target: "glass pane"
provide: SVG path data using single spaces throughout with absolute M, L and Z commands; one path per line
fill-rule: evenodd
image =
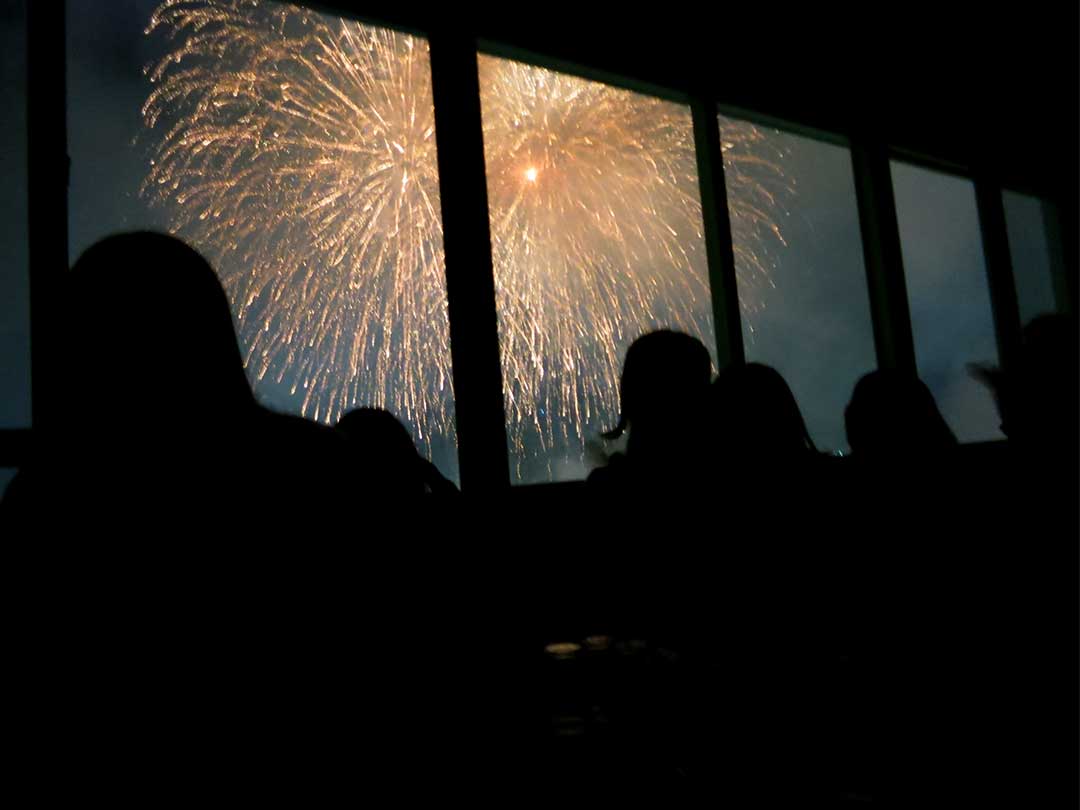
M 68 0 L 69 141 L 72 158 L 71 247 L 73 257 L 102 235 L 145 227 L 172 231 L 199 248 L 214 265 L 230 297 L 250 377 L 258 398 L 270 407 L 331 423 L 350 407 L 385 406 L 409 425 L 418 444 L 450 478 L 458 476 L 429 55 L 426 40 L 282 4 L 200 0 L 187 2 Z
M 720 124 L 746 359 L 771 365 L 785 377 L 795 395 L 815 444 L 822 450 L 845 451 L 846 443 L 843 412 L 859 377 L 877 367 L 852 166 L 849 149 L 770 129 L 760 128 L 721 116 Z
M 997 364 L 998 356 L 974 186 L 971 180 L 893 161 L 892 173 L 918 371 L 932 392 L 944 417 L 962 442 L 1001 439 L 1000 420 L 989 390 L 971 377 L 966 368 L 969 362 Z
M 1059 305 L 1055 293 L 1055 277 L 1058 263 L 1061 259 L 1056 237 L 1057 225 L 1057 212 L 1054 206 L 1035 197 L 1006 190 L 1003 195 L 1009 244 L 1015 279 L 1021 322 L 1025 325 L 1038 315 L 1056 311 Z
M 690 108 L 685 106 L 552 71 L 484 55 L 479 66 L 492 241 L 512 481 L 522 483 L 581 478 L 587 474 L 585 444 L 618 422 L 618 376 L 627 346 L 641 334 L 662 327 L 694 334 L 713 352 L 715 346 Z
M 4 228 L 0 246 L 0 429 L 29 427 L 31 423 L 28 221 L 27 215 L 26 64 L 26 22 L 24 1 L 0 3 L 0 84 L 5 102 L 5 113 L 0 119 L 0 175 L 4 180 L 0 187 L 0 220 Z
M 3 498 L 8 486 L 14 478 L 17 472 L 17 469 L 5 468 L 0 468 L 0 501 Z

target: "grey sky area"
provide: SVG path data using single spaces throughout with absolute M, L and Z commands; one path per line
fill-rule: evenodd
M 961 441 L 980 441 L 1004 438 L 999 429 L 1000 420 L 988 389 L 967 374 L 967 363 L 994 363 L 998 361 L 995 335 L 973 183 L 969 180 L 894 161 L 892 171 L 918 371 L 934 395 L 945 419 Z
M 1009 245 L 1015 275 L 1021 322 L 1026 326 L 1035 316 L 1058 309 L 1058 293 L 1054 284 L 1055 275 L 1060 272 L 1061 252 L 1050 249 L 1056 242 L 1053 236 L 1059 226 L 1056 207 L 1029 195 L 1006 191 L 1004 197 Z
M 26 98 L 25 12 L 23 2 L 0 2 L 0 93 L 9 100 L 0 123 L 0 175 L 4 180 L 0 187 L 0 222 L 5 223 L 5 238 L 0 243 L 0 383 L 0 429 L 28 427 L 31 419 L 29 313 L 29 288 L 27 234 Z
M 783 374 L 797 399 L 814 442 L 821 450 L 842 451 L 846 449 L 842 412 L 859 377 L 877 367 L 850 154 L 846 148 L 793 135 L 768 131 L 767 140 L 772 149 L 771 160 L 782 167 L 787 192 L 774 217 L 783 243 L 763 237 L 768 283 L 740 284 L 746 358 L 771 365 Z

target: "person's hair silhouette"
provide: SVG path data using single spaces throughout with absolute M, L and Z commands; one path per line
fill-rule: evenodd
M 443 477 L 431 462 L 420 455 L 406 426 L 387 410 L 376 408 L 358 408 L 344 414 L 335 427 L 348 437 L 358 455 L 356 476 L 370 492 L 380 492 L 391 495 L 413 495 L 425 493 L 444 494 L 457 492 L 455 485 Z
M 604 434 L 605 438 L 616 439 L 629 428 L 632 437 L 636 429 L 640 433 L 668 423 L 689 398 L 699 397 L 709 383 L 712 366 L 708 351 L 699 340 L 687 334 L 666 330 L 658 330 L 641 336 L 630 345 L 625 356 L 619 387 L 621 408 L 619 421 L 612 430 Z
M 719 463 L 726 463 L 725 457 L 733 456 L 746 460 L 763 461 L 786 457 L 795 458 L 814 454 L 816 451 L 794 396 L 783 377 L 774 368 L 758 363 L 733 365 L 722 372 L 713 385 L 713 417 L 718 440 Z
M 147 420 L 167 422 L 171 431 L 183 430 L 185 425 L 227 419 L 239 413 L 249 413 L 256 405 L 245 375 L 228 301 L 214 271 L 199 253 L 176 238 L 157 233 L 141 232 L 109 236 L 84 251 L 66 278 L 66 319 L 70 334 L 68 381 L 98 426 L 121 422 L 131 427 Z
M 1001 428 L 1008 438 L 1029 450 L 1040 452 L 1076 447 L 1078 396 L 1077 382 L 1078 352 L 1077 327 L 1075 319 L 1067 314 L 1040 314 L 1023 329 L 1021 348 L 1008 371 L 999 368 L 975 365 L 969 367 L 975 377 L 989 386 L 994 395 L 1002 421 Z
M 620 379 L 620 417 L 615 427 L 603 435 L 605 439 L 614 440 L 627 433 L 626 458 L 616 455 L 609 460 L 608 467 L 597 469 L 589 479 L 595 483 L 610 482 L 615 469 L 623 469 L 624 461 L 632 464 L 636 478 L 665 474 L 678 479 L 691 472 L 697 450 L 693 434 L 700 422 L 712 371 L 711 359 L 707 349 L 698 339 L 686 334 L 668 330 L 658 330 L 639 337 L 627 350 Z
M 845 412 L 845 422 L 848 441 L 853 455 L 868 458 L 910 457 L 947 450 L 958 444 L 955 437 L 942 416 L 927 386 L 915 376 L 892 370 L 877 370 L 863 376 L 857 383 Z
M 15 493 L 24 514 L 45 503 L 58 503 L 73 511 L 109 521 L 109 526 L 141 527 L 164 516 L 173 521 L 204 513 L 215 513 L 224 527 L 231 517 L 252 526 L 273 521 L 273 510 L 254 506 L 287 502 L 296 513 L 353 491 L 349 484 L 345 439 L 331 429 L 297 417 L 274 413 L 258 405 L 248 384 L 227 296 L 212 268 L 199 253 L 176 238 L 158 233 L 140 232 L 109 236 L 87 249 L 65 276 L 62 296 L 63 320 L 68 333 L 62 367 L 70 402 L 30 466 L 21 471 Z

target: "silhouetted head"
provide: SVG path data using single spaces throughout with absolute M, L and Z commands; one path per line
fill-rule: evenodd
M 1034 447 L 1051 448 L 1055 446 L 1075 448 L 1078 415 L 1077 372 L 1080 362 L 1076 319 L 1066 314 L 1047 314 L 1034 318 L 1023 331 L 1021 346 L 1014 365 L 1008 372 L 995 368 L 976 367 L 977 377 L 990 386 L 994 393 L 1002 420 L 1002 430 L 1010 439 Z
M 358 408 L 350 411 L 343 415 L 336 425 L 337 429 L 346 435 L 352 445 L 358 452 L 359 474 L 367 486 L 394 492 L 423 492 L 424 487 L 422 459 L 417 451 L 408 429 L 389 411 L 376 408 Z
M 878 370 L 863 376 L 857 383 L 845 412 L 846 433 L 852 453 L 857 456 L 883 458 L 941 452 L 955 446 L 957 441 L 941 414 L 927 386 L 916 377 L 896 371 Z
M 713 413 L 719 438 L 718 449 L 721 455 L 735 455 L 745 459 L 773 460 L 779 457 L 799 457 L 815 451 L 794 396 L 782 376 L 773 368 L 756 362 L 730 366 L 720 374 L 713 387 Z
M 219 420 L 254 405 L 238 347 L 227 297 L 212 268 L 196 251 L 175 238 L 157 233 L 140 232 L 111 236 L 86 249 L 66 278 L 66 320 L 70 330 L 68 379 L 81 406 L 92 411 L 96 422 L 111 421 L 131 424 L 163 420 L 173 429 L 191 421 Z
M 358 408 L 348 412 L 341 417 L 336 427 L 348 436 L 350 440 L 363 445 L 366 451 L 384 456 L 391 455 L 416 455 L 416 450 L 411 436 L 407 428 L 389 411 L 377 408 Z
M 701 401 L 708 389 L 712 368 L 709 352 L 697 338 L 681 333 L 661 329 L 639 337 L 627 350 L 619 385 L 621 414 L 618 425 L 604 437 L 611 439 L 616 438 L 629 428 L 632 437 L 657 430 L 667 430 L 696 420 Z

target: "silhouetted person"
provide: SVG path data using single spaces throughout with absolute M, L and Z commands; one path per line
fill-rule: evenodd
M 225 763 L 235 783 L 274 785 L 275 774 L 327 758 L 344 743 L 342 729 L 377 728 L 380 742 L 397 728 L 416 729 L 424 718 L 401 697 L 425 694 L 406 685 L 410 667 L 398 664 L 392 647 L 415 599 L 391 579 L 400 566 L 373 559 L 381 549 L 361 542 L 378 527 L 379 511 L 348 478 L 352 462 L 347 439 L 332 428 L 270 412 L 256 403 L 245 376 L 227 297 L 210 266 L 193 249 L 166 235 L 137 233 L 110 237 L 87 249 L 64 280 L 62 322 L 67 407 L 16 494 L 16 506 L 29 531 L 10 537 L 41 538 L 46 563 L 19 567 L 33 594 L 24 614 L 40 643 L 28 657 L 48 702 L 49 720 L 80 753 L 73 766 L 80 783 L 142 795 L 155 784 L 207 785 L 225 774 L 212 763 Z M 358 682 L 379 698 L 364 705 L 355 699 Z M 360 657 L 373 648 L 386 658 Z M 391 512 L 396 529 L 405 519 Z
M 271 413 L 256 403 L 246 377 L 227 298 L 213 270 L 197 252 L 172 236 L 145 232 L 110 236 L 87 249 L 65 277 L 60 321 L 66 328 L 63 375 L 69 406 L 49 432 L 34 464 L 16 488 L 15 498 L 47 519 L 80 513 L 86 529 L 99 524 L 118 530 L 148 531 L 211 512 L 226 526 L 229 519 L 258 523 L 284 507 L 303 513 L 317 501 L 347 489 L 343 476 L 347 444 L 335 431 L 298 418 Z
M 611 441 L 627 433 L 626 455 L 613 455 L 607 466 L 596 469 L 588 479 L 593 486 L 622 486 L 629 483 L 654 487 L 679 487 L 693 480 L 702 461 L 702 448 L 695 432 L 699 430 L 712 369 L 710 356 L 704 345 L 692 336 L 668 330 L 660 330 L 638 337 L 627 350 L 619 385 L 621 411 L 618 424 L 603 437 Z
M 850 539 L 857 540 L 847 553 L 854 558 L 864 553 L 860 533 L 873 537 L 885 547 L 914 547 L 928 537 L 970 531 L 969 517 L 974 511 L 965 507 L 958 516 L 956 506 L 967 503 L 971 496 L 959 489 L 967 484 L 957 449 L 957 440 L 942 416 L 928 387 L 912 373 L 881 369 L 865 374 L 856 384 L 844 413 L 846 432 L 852 456 L 840 464 L 843 477 L 837 485 L 842 494 L 841 511 L 845 525 L 861 527 Z M 886 590 L 880 586 L 866 602 L 880 601 L 879 605 L 903 605 L 902 595 L 885 598 Z M 937 575 L 939 570 L 931 567 L 919 576 Z
M 730 537 L 716 537 L 724 549 L 726 585 L 729 595 L 744 594 L 745 598 L 737 601 L 740 612 L 754 605 L 743 628 L 760 624 L 757 644 L 767 637 L 788 637 L 794 622 L 807 619 L 808 609 L 779 616 L 771 614 L 779 603 L 816 584 L 798 578 L 786 579 L 785 574 L 805 569 L 798 556 L 812 547 L 801 542 L 786 552 L 784 561 L 770 561 L 767 584 L 758 584 L 761 594 L 755 596 L 744 589 L 763 568 L 759 554 L 773 543 L 807 535 L 815 522 L 809 517 L 829 509 L 823 477 L 827 472 L 827 458 L 817 452 L 791 390 L 778 371 L 761 363 L 745 363 L 727 367 L 712 385 L 710 419 L 712 446 L 712 481 L 716 491 L 725 495 L 716 512 L 746 530 Z M 760 542 L 749 543 L 746 531 L 751 531 Z M 761 597 L 775 589 L 777 598 Z M 740 577 L 732 577 L 729 571 L 741 571 Z
M 955 448 L 957 441 L 941 414 L 927 386 L 915 376 L 892 370 L 877 370 L 863 376 L 857 383 L 845 412 L 846 433 L 852 454 L 857 457 L 882 460 L 906 458 L 930 457 Z
M 982 496 L 994 506 L 987 511 L 995 522 L 994 531 L 1009 531 L 1015 538 L 1027 537 L 1036 526 L 1045 548 L 1077 552 L 1078 515 L 1077 496 L 1080 489 L 1080 433 L 1080 399 L 1078 395 L 1080 356 L 1076 319 L 1069 314 L 1045 314 L 1034 319 L 1023 329 L 1021 344 L 1011 364 L 1005 369 L 971 366 L 972 374 L 990 386 L 998 406 L 1004 432 L 1008 438 L 1007 470 L 995 472 L 997 495 Z M 1061 582 L 1058 592 L 1075 585 L 1075 571 L 1080 561 L 1071 558 L 1056 567 L 1071 572 L 1069 583 Z M 1004 519 L 1011 516 L 1016 523 L 1008 530 Z
M 1025 452 L 1051 456 L 1056 456 L 1063 452 L 1075 455 L 1077 443 L 1078 405 L 1077 382 L 1078 365 L 1077 328 L 1074 317 L 1062 314 L 1046 314 L 1033 319 L 1023 331 L 1020 350 L 1011 369 L 1007 371 L 995 367 L 971 366 L 973 374 L 992 389 L 1002 420 L 1002 430 L 1010 440 Z
M 360 408 L 347 412 L 337 423 L 337 429 L 349 437 L 359 470 L 357 474 L 368 492 L 392 495 L 417 495 L 428 493 L 444 495 L 457 492 L 457 488 L 440 473 L 433 463 L 419 455 L 407 428 L 389 411 L 376 408 Z
M 802 461 L 815 456 L 816 452 L 793 394 L 784 379 L 774 368 L 758 363 L 747 363 L 726 368 L 713 384 L 711 417 L 716 435 L 716 463 L 723 466 L 751 463 L 755 465 Z
M 1078 337 L 1076 320 L 1069 315 L 1039 315 L 1023 330 L 1020 344 L 1004 368 L 971 365 L 968 370 L 993 391 L 1007 442 L 961 447 L 947 478 L 936 473 L 934 464 L 919 465 L 918 474 L 939 484 L 944 496 L 935 499 L 924 485 L 919 500 L 909 498 L 898 513 L 913 512 L 915 517 L 899 523 L 906 531 L 894 545 L 919 552 L 910 581 L 918 581 L 920 608 L 914 615 L 907 605 L 895 628 L 917 627 L 917 655 L 933 664 L 932 672 L 921 671 L 911 656 L 893 675 L 900 687 L 887 690 L 902 697 L 895 709 L 913 739 L 932 724 L 942 730 L 929 740 L 925 753 L 948 775 L 995 773 L 994 791 L 1019 803 L 1046 803 L 1049 796 L 1065 795 L 1063 775 L 1070 774 L 1069 791 L 1076 784 L 1077 572 L 1080 568 L 1078 482 Z M 967 752 L 957 761 L 956 731 L 963 730 Z M 999 694 L 1022 695 L 1022 700 L 1000 701 Z M 986 717 L 985 706 L 996 705 L 992 717 Z M 930 555 L 918 547 L 934 543 Z M 965 608 L 975 606 L 976 622 Z M 938 579 L 937 594 L 928 584 Z
M 708 482 L 702 475 L 707 459 L 700 433 L 712 369 L 710 354 L 699 340 L 683 333 L 661 330 L 640 336 L 627 349 L 619 382 L 620 416 L 617 425 L 603 437 L 611 441 L 626 434 L 626 452 L 612 454 L 607 464 L 592 471 L 587 480 L 587 498 L 594 508 L 590 518 L 601 522 L 590 532 L 617 543 L 617 552 L 604 555 L 600 566 L 589 568 L 579 561 L 580 569 L 604 585 L 604 611 L 612 620 L 609 632 L 629 638 L 668 639 L 680 622 L 677 617 L 686 614 L 683 605 L 667 597 L 664 583 L 672 582 L 676 572 L 664 570 L 656 551 L 666 538 L 676 542 L 691 531 L 692 521 L 703 513 L 702 497 Z
M 789 638 L 794 621 L 806 619 L 808 610 L 777 616 L 775 607 L 813 583 L 785 579 L 785 572 L 803 570 L 798 557 L 808 547 L 800 544 L 787 551 L 784 561 L 770 561 L 766 567 L 757 555 L 772 544 L 808 533 L 808 516 L 828 507 L 815 496 L 820 485 L 826 458 L 817 453 L 792 392 L 778 371 L 760 363 L 733 364 L 721 372 L 711 387 L 707 438 L 711 439 L 711 485 L 724 496 L 716 511 L 731 524 L 745 527 L 735 536 L 716 536 L 723 550 L 725 590 L 744 617 L 731 628 L 736 637 L 749 630 L 756 635 L 752 643 L 744 636 L 740 643 L 752 647 L 770 639 Z M 768 580 L 749 586 L 761 571 L 768 570 Z M 758 539 L 752 543 L 747 541 L 747 530 Z

